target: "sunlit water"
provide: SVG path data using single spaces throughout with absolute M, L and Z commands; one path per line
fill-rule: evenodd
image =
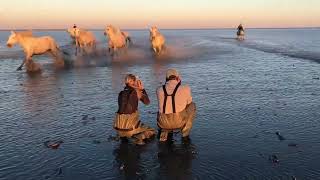
M 73 55 L 74 50 L 70 44 L 70 39 L 66 32 L 61 31 L 35 32 L 36 35 L 52 35 L 64 51 L 68 51 L 71 55 L 68 60 L 74 62 L 73 66 L 64 70 L 57 70 L 53 67 L 51 56 L 38 56 L 33 59 L 42 65 L 42 74 L 30 75 L 22 71 L 15 71 L 24 56 L 19 46 L 9 49 L 4 45 L 10 32 L 0 31 L 0 179 L 20 180 L 33 179 L 195 179 L 291 179 L 320 179 L 320 135 L 320 29 L 264 29 L 247 31 L 246 40 L 240 43 L 234 39 L 235 32 L 231 30 L 167 30 L 163 32 L 167 39 L 167 53 L 159 58 L 154 57 L 150 50 L 147 31 L 130 31 L 134 44 L 112 60 L 106 51 L 106 39 L 101 31 L 95 32 L 99 41 L 97 56 L 82 57 Z M 155 128 L 157 107 L 155 90 L 164 79 L 165 71 L 169 66 L 179 69 L 183 82 L 191 85 L 194 101 L 197 105 L 197 116 L 191 134 L 191 145 L 181 143 L 180 134 L 175 134 L 173 144 L 161 144 L 155 139 L 145 146 L 121 143 L 111 138 L 115 135 L 112 125 L 114 114 L 117 109 L 117 96 L 122 87 L 122 79 L 126 73 L 135 73 L 142 79 L 152 102 L 148 107 L 140 104 L 141 120 Z M 50 141 L 64 141 L 57 150 L 47 148 L 43 142 Z M 275 154 L 280 162 L 275 164 L 268 158 Z M 280 140 L 275 132 L 279 132 L 286 140 Z

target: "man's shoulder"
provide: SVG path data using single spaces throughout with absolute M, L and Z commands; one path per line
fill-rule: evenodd
M 190 86 L 187 84 L 182 84 L 180 87 L 183 89 L 187 90 L 191 90 Z

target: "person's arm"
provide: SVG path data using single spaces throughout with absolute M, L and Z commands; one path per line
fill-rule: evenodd
M 193 103 L 192 102 L 192 98 L 191 89 L 188 85 L 186 89 L 187 93 L 186 91 L 187 99 L 187 104 Z
M 137 90 L 138 98 L 146 105 L 150 104 L 150 100 L 147 93 L 145 89 L 141 90 Z
M 122 107 L 123 103 L 122 105 L 123 101 L 122 103 L 122 97 L 121 99 L 122 95 L 123 92 L 121 91 L 118 96 L 118 108 L 117 113 L 124 113 L 121 111 L 123 111 Z

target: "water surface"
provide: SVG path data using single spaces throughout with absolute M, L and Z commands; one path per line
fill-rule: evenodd
M 69 58 L 78 62 L 74 67 L 63 70 L 55 70 L 50 56 L 35 56 L 34 60 L 42 65 L 43 73 L 31 76 L 23 72 L 15 71 L 24 56 L 19 46 L 9 49 L 4 45 L 10 32 L 0 31 L 0 160 L 0 179 L 182 179 L 291 179 L 293 175 L 298 179 L 320 179 L 320 143 L 319 139 L 320 115 L 320 29 L 249 29 L 246 41 L 239 42 L 234 39 L 235 32 L 231 30 L 168 30 L 162 31 L 167 39 L 168 54 L 161 58 L 155 58 L 150 51 L 147 31 L 130 31 L 134 44 L 126 53 L 113 60 L 105 52 L 106 40 L 101 31 L 95 31 L 99 44 L 100 53 L 98 57 L 77 57 L 73 55 Z M 197 116 L 191 134 L 191 143 L 186 145 L 181 142 L 179 134 L 174 135 L 174 143 L 169 145 L 159 144 L 156 139 L 144 146 L 136 146 L 131 143 L 121 143 L 108 137 L 116 135 L 112 128 L 114 114 L 117 109 L 117 95 L 123 87 L 122 80 L 126 73 L 135 73 L 142 79 L 152 102 L 148 107 L 140 104 L 141 120 L 155 128 L 157 107 L 155 90 L 164 80 L 165 70 L 170 67 L 177 68 L 182 76 L 182 82 L 191 85 L 194 100 L 197 105 Z M 39 35 L 52 35 L 64 51 L 73 52 L 69 37 L 65 31 L 42 31 L 34 34 Z M 43 143 L 49 140 L 62 140 L 63 142 L 57 150 L 47 148 Z M 277 156 L 279 163 L 274 163 L 268 159 L 273 155 Z M 286 140 L 278 140 L 276 132 L 280 133 Z

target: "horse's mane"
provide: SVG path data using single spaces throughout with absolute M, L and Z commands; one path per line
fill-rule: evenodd
M 30 30 L 26 31 L 15 32 L 17 36 L 18 35 L 26 37 L 32 37 L 33 35 L 32 31 Z

